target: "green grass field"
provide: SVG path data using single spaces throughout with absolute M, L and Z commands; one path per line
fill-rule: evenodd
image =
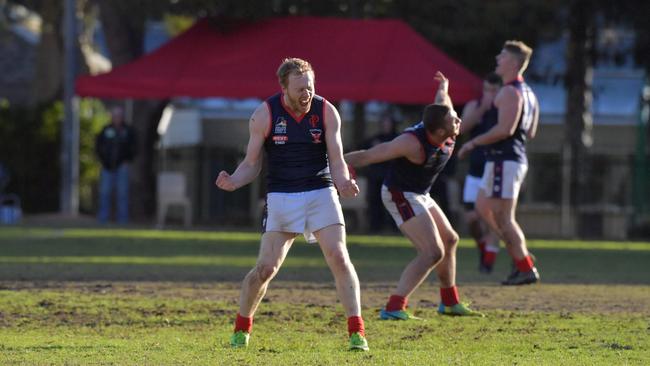
M 272 283 L 257 315 L 249 349 L 232 351 L 227 345 L 237 305 L 239 282 L 257 259 L 259 233 L 25 228 L 0 228 L 0 365 L 26 364 L 211 365 L 429 365 L 433 364 L 492 365 L 650 365 L 650 243 L 628 242 L 530 241 L 529 246 L 537 258 L 543 284 L 513 288 L 499 286 L 497 282 L 507 275 L 510 264 L 503 250 L 494 274 L 485 277 L 476 271 L 476 253 L 470 242 L 463 240 L 458 252 L 458 282 L 462 298 L 487 314 L 487 318 L 451 318 L 435 314 L 439 292 L 433 275 L 409 301 L 417 314 L 427 319 L 421 322 L 387 322 L 377 320 L 377 311 L 385 302 L 402 269 L 415 252 L 404 238 L 389 236 L 349 236 L 350 254 L 361 279 L 363 309 L 371 352 L 365 353 L 346 352 L 345 316 L 336 298 L 332 277 L 317 246 L 297 241 L 277 278 Z

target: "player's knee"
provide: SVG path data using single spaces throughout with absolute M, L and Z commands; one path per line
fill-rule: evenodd
M 262 282 L 266 282 L 270 280 L 275 274 L 278 270 L 278 267 L 273 265 L 265 264 L 258 264 L 256 268 L 257 275 L 258 279 Z
M 475 207 L 475 211 L 477 214 L 477 218 L 483 217 L 487 216 L 490 210 L 490 208 L 488 204 L 485 200 L 477 200 Z
M 344 252 L 342 251 L 334 251 L 328 255 L 328 262 L 332 268 L 337 269 L 343 269 L 347 268 L 350 264 L 349 256 Z
M 459 240 L 459 235 L 454 231 L 452 231 L 452 232 L 448 234 L 444 241 L 444 244 L 447 252 L 451 250 L 455 250 L 458 244 Z
M 426 251 L 421 252 L 419 255 L 426 265 L 431 268 L 438 264 L 444 257 L 445 253 L 445 247 L 438 245 L 433 245 L 431 249 Z
M 501 233 L 502 233 L 508 230 L 508 228 L 512 225 L 510 216 L 508 215 L 497 215 L 495 221 L 495 222 L 497 226 L 497 230 Z

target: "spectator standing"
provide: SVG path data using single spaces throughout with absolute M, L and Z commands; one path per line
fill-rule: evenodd
M 115 194 L 116 212 L 116 221 L 121 224 L 126 224 L 129 220 L 129 163 L 134 159 L 136 147 L 135 134 L 132 128 L 125 123 L 123 107 L 116 106 L 110 109 L 111 123 L 104 127 L 96 139 L 95 149 L 102 166 L 100 178 L 98 221 L 103 224 L 109 221 L 111 210 L 113 193 Z

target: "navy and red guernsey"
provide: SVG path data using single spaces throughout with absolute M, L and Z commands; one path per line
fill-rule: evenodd
M 475 177 L 482 177 L 486 160 L 486 150 L 485 146 L 476 146 L 471 152 L 469 158 L 469 165 L 468 174 Z M 482 116 L 479 122 L 470 132 L 470 140 L 486 132 L 498 122 L 498 109 L 492 104 L 491 108 L 486 111 Z
M 524 82 L 523 78 L 520 77 L 506 84 L 514 87 L 522 98 L 523 102 L 521 115 L 517 123 L 516 129 L 513 135 L 505 139 L 486 146 L 486 161 L 516 161 L 520 163 L 527 164 L 526 147 L 527 134 L 532 125 L 535 115 L 539 107 L 537 99 L 531 88 Z
M 451 138 L 447 139 L 441 146 L 431 144 L 427 138 L 426 131 L 422 122 L 406 129 L 404 132 L 412 134 L 417 138 L 423 150 L 425 158 L 423 164 L 416 164 L 404 157 L 392 160 L 386 176 L 384 182 L 388 189 L 392 191 L 412 192 L 422 194 L 428 193 L 433 183 L 448 161 L 454 150 L 455 140 Z
M 304 192 L 324 188 L 333 185 L 328 163 L 325 137 L 324 110 L 326 102 L 324 98 L 314 94 L 309 111 L 302 116 L 295 116 L 284 103 L 282 93 L 278 93 L 266 100 L 270 113 L 270 129 L 264 145 L 267 153 L 268 164 L 267 187 L 267 192 Z

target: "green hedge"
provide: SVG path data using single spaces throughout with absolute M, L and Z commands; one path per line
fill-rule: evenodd
M 22 208 L 25 213 L 53 212 L 59 210 L 60 182 L 60 173 L 61 129 L 63 118 L 63 104 L 59 101 L 52 104 L 29 107 L 11 106 L 5 101 L 0 101 L 0 160 L 11 174 L 11 180 L 4 193 L 14 193 L 20 196 L 22 203 Z M 81 211 L 87 213 L 94 211 L 94 192 L 99 172 L 99 164 L 94 155 L 94 137 L 109 120 L 108 113 L 99 100 L 81 100 L 80 107 L 80 173 L 79 191 Z

